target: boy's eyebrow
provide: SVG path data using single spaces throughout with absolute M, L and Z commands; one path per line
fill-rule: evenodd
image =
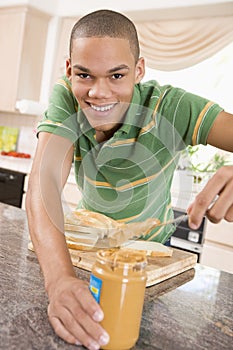
M 129 70 L 129 67 L 127 65 L 123 64 L 120 65 L 115 67 L 109 70 L 108 73 L 113 73 L 120 70 L 125 69 Z
M 108 72 L 109 73 L 113 73 L 120 70 L 125 69 L 129 70 L 129 67 L 127 65 L 123 64 L 120 65 L 110 69 Z M 75 64 L 73 67 L 74 69 L 78 69 L 86 73 L 90 73 L 91 72 L 90 69 L 87 68 L 78 64 Z
M 90 73 L 90 70 L 89 69 L 78 64 L 76 64 L 72 67 L 75 69 L 78 69 L 84 72 L 89 73 Z

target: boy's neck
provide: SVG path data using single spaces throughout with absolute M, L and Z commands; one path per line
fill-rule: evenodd
M 96 130 L 96 141 L 99 143 L 105 142 L 109 140 L 114 134 L 121 126 L 122 125 L 118 125 L 118 126 L 113 128 L 113 129 L 106 131 L 100 131 Z

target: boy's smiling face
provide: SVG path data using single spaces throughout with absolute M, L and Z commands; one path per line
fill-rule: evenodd
M 71 59 L 66 61 L 66 73 L 72 84 L 72 90 L 90 125 L 95 129 L 97 133 L 103 133 L 111 137 L 114 132 L 118 129 L 123 122 L 125 113 L 128 108 L 131 101 L 135 84 L 139 83 L 144 75 L 144 59 L 140 58 L 136 64 L 135 59 L 132 53 L 128 40 L 119 38 L 103 37 L 74 38 L 72 48 Z

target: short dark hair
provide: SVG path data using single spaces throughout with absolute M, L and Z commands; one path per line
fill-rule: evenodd
M 73 27 L 70 38 L 70 44 L 69 53 L 71 58 L 72 46 L 73 40 L 78 38 L 93 37 L 105 37 L 120 38 L 127 39 L 129 42 L 131 50 L 136 62 L 138 61 L 140 52 L 137 31 L 132 21 L 128 18 L 122 14 L 111 10 L 99 10 L 88 14 L 78 20 Z

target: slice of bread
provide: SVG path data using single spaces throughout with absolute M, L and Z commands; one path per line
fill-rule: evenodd
M 123 244 L 121 249 L 130 249 L 146 251 L 146 255 L 149 256 L 154 257 L 158 256 L 159 257 L 168 257 L 172 256 L 173 250 L 173 249 L 166 246 L 160 243 L 151 241 L 146 241 L 138 240 L 136 241 L 128 242 L 125 244 Z
M 72 212 L 66 214 L 64 218 L 65 222 L 65 229 L 68 230 L 71 226 L 71 230 L 74 231 L 79 230 L 79 226 L 88 227 L 101 228 L 105 229 L 117 227 L 118 226 L 118 222 L 103 214 L 96 212 L 90 211 L 86 209 L 77 209 Z

